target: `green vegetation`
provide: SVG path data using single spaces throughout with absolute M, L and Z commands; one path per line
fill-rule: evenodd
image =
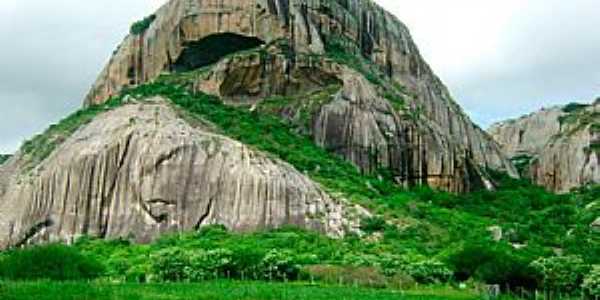
M 148 300 L 187 300 L 191 299 L 200 300 L 329 300 L 334 299 L 357 300 L 472 300 L 480 299 L 474 293 L 467 291 L 458 291 L 442 288 L 435 288 L 404 292 L 347 287 L 301 284 L 252 282 L 216 281 L 196 284 L 186 283 L 152 284 L 141 285 L 137 284 L 77 283 L 34 282 L 30 283 L 0 283 L 0 298 L 4 300 L 72 300 L 90 299 L 99 300 L 127 300 L 131 299 Z
M 357 47 L 355 42 L 348 40 L 346 37 L 338 36 L 329 39 L 326 46 L 326 55 L 333 60 L 343 65 L 345 65 L 355 70 L 364 75 L 367 80 L 376 85 L 381 85 L 384 77 L 381 73 L 378 67 L 371 62 L 363 58 L 358 47 Z
M 92 121 L 98 114 L 112 109 L 121 105 L 121 97 L 114 98 L 101 105 L 96 105 L 87 107 L 72 114 L 58 123 L 49 127 L 44 133 L 37 135 L 23 144 L 21 148 L 24 158 L 27 162 L 26 169 L 32 169 L 45 159 L 61 144 L 78 129 L 82 126 Z
M 0 165 L 1 165 L 7 161 L 12 155 L 10 155 L 0 154 Z
M 585 274 L 590 271 L 590 267 L 586 265 L 581 257 L 575 256 L 562 256 L 558 257 L 541 258 L 531 263 L 532 268 L 540 275 L 542 285 L 546 291 L 551 291 L 559 293 L 571 293 L 577 290 L 581 286 Z
M 22 250 L 14 250 L 0 254 L 0 278 L 14 280 L 38 280 L 42 279 L 55 280 L 81 280 L 97 278 L 104 271 L 101 265 L 98 261 L 82 255 L 77 249 L 71 247 L 60 245 L 52 244 L 48 245 L 30 248 Z
M 576 112 L 582 109 L 589 107 L 589 106 L 590 105 L 573 102 L 568 104 L 561 110 L 566 113 L 571 113 Z
M 300 171 L 307 174 L 325 187 L 331 192 L 343 195 L 366 206 L 374 207 L 372 199 L 381 198 L 401 190 L 388 179 L 375 177 L 364 176 L 350 163 L 339 157 L 330 154 L 313 143 L 309 137 L 299 134 L 293 126 L 273 115 L 250 111 L 244 108 L 227 106 L 218 98 L 201 93 L 193 94 L 182 88 L 163 82 L 171 80 L 167 78 L 162 78 L 153 83 L 147 84 L 126 92 L 136 98 L 141 99 L 148 96 L 161 95 L 165 96 L 177 106 L 188 113 L 191 117 L 211 122 L 226 135 L 290 163 Z
M 398 84 L 389 80 L 376 64 L 366 59 L 360 54 L 360 50 L 356 45 L 356 43 L 343 36 L 336 36 L 328 39 L 326 46 L 326 56 L 338 63 L 349 67 L 362 74 L 370 82 L 380 87 L 384 90 L 381 96 L 389 100 L 396 110 L 403 111 L 407 109 L 407 104 L 405 98 L 406 92 L 404 88 Z
M 105 272 L 104 277 L 110 281 L 127 282 L 201 282 L 206 280 L 227 279 L 277 281 L 303 280 L 310 281 L 320 277 L 330 278 L 334 277 L 337 284 L 383 287 L 395 286 L 416 281 L 420 283 L 445 283 L 451 279 L 452 273 L 445 263 L 411 253 L 394 250 L 382 243 L 363 243 L 359 237 L 351 236 L 340 240 L 328 238 L 320 234 L 293 228 L 285 228 L 273 231 L 245 234 L 232 233 L 219 226 L 205 228 L 195 233 L 166 236 L 149 245 L 138 245 L 123 241 L 105 241 L 85 238 L 77 242 L 74 248 L 90 259 L 103 262 Z
M 585 276 L 584 281 L 582 287 L 585 295 L 591 299 L 600 297 L 600 265 L 595 265 L 592 269 L 590 273 Z
M 191 118 L 212 122 L 222 133 L 273 156 L 287 161 L 319 183 L 332 194 L 341 195 L 372 210 L 377 215 L 362 222 L 365 237 L 351 236 L 341 240 L 332 240 L 316 234 L 293 229 L 251 234 L 232 234 L 217 228 L 208 228 L 200 232 L 166 237 L 150 245 L 133 245 L 123 241 L 108 242 L 84 239 L 75 246 L 85 256 L 103 263 L 103 279 L 131 282 L 199 281 L 206 279 L 223 278 L 266 280 L 299 280 L 320 279 L 327 283 L 337 277 L 346 283 L 383 287 L 410 286 L 414 281 L 423 283 L 471 280 L 513 287 L 539 288 L 543 277 L 530 266 L 536 259 L 553 257 L 557 248 L 566 255 L 578 255 L 587 266 L 600 262 L 600 238 L 588 229 L 597 212 L 585 208 L 600 197 L 600 188 L 586 188 L 568 195 L 554 195 L 539 187 L 492 172 L 500 188 L 495 192 L 481 191 L 463 195 L 454 195 L 425 188 L 406 190 L 397 187 L 384 171 L 378 176 L 365 176 L 349 163 L 319 148 L 306 136 L 296 133 L 296 127 L 270 113 L 226 106 L 217 98 L 199 93 L 195 94 L 173 84 L 173 75 L 125 92 L 138 99 L 154 95 L 164 95 Z M 501 240 L 495 242 L 487 228 L 491 226 L 499 226 L 503 232 Z M 114 105 L 121 102 L 113 98 Z
M 145 32 L 150 26 L 154 21 L 156 19 L 156 15 L 152 14 L 152 15 L 148 16 L 141 20 L 137 21 L 133 24 L 132 25 L 130 29 L 130 33 L 134 35 L 139 35 Z
M 211 299 L 268 298 L 278 294 L 264 290 L 285 291 L 287 299 L 315 299 L 334 291 L 340 295 L 353 294 L 380 299 L 399 294 L 354 289 L 350 286 L 407 289 L 419 284 L 453 284 L 458 282 L 500 284 L 502 288 L 555 289 L 568 292 L 581 289 L 591 295 L 598 290 L 597 272 L 591 272 L 584 281 L 577 268 L 557 268 L 563 261 L 556 253 L 581 266 L 600 264 L 600 236 L 589 228 L 599 212 L 596 203 L 600 197 L 600 187 L 586 187 L 566 195 L 555 195 L 528 182 L 511 179 L 505 175 L 490 171 L 499 187 L 496 191 L 480 191 L 463 195 L 453 195 L 424 187 L 408 190 L 398 187 L 385 169 L 372 175 L 361 174 L 352 164 L 320 148 L 298 130 L 307 124 L 318 107 L 328 102 L 340 86 L 333 85 L 323 91 L 297 97 L 279 97 L 267 99 L 254 112 L 245 107 L 230 107 L 214 96 L 186 91 L 189 81 L 204 74 L 200 71 L 164 76 L 155 81 L 124 92 L 104 105 L 89 107 L 72 115 L 25 144 L 22 150 L 31 168 L 44 160 L 70 135 L 100 113 L 122 105 L 121 96 L 130 95 L 138 99 L 156 95 L 166 96 L 188 119 L 212 123 L 219 132 L 276 158 L 286 161 L 321 185 L 330 193 L 370 209 L 374 216 L 363 220 L 361 227 L 365 236 L 350 235 L 337 241 L 318 234 L 290 228 L 250 234 L 233 234 L 217 226 L 190 233 L 167 236 L 149 245 L 135 245 L 125 241 L 106 241 L 83 238 L 71 247 L 50 246 L 5 252 L 0 255 L 0 278 L 5 280 L 26 279 L 81 280 L 99 278 L 95 284 L 17 283 L 0 284 L 0 297 L 10 299 L 19 293 L 56 299 L 58 291 L 65 290 L 74 297 L 161 299 L 184 298 L 190 295 L 171 282 L 200 282 L 223 279 L 313 282 L 348 286 L 337 288 L 279 284 L 217 282 L 185 285 L 190 288 L 214 293 Z M 147 285 L 126 285 L 118 288 L 99 282 L 154 283 Z M 577 278 L 566 286 L 557 286 L 555 277 Z M 492 225 L 502 230 L 501 238 L 497 241 L 488 230 Z M 219 284 L 243 294 L 225 294 Z M 282 115 L 288 109 L 294 112 L 292 117 Z M 455 299 L 472 299 L 468 293 Z M 34 267 L 39 259 L 49 262 Z M 343 53 L 338 53 L 340 62 L 346 58 Z M 57 257 L 70 257 L 67 263 Z M 565 270 L 566 274 L 556 274 L 556 270 Z
M 563 135 L 570 136 L 579 131 L 589 126 L 590 133 L 594 134 L 600 131 L 600 112 L 588 109 L 590 105 L 572 103 L 564 107 L 563 111 L 567 113 L 559 118 L 559 120 L 563 133 L 556 137 L 565 136 Z
M 275 96 L 264 99 L 258 106 L 259 113 L 270 114 L 276 116 L 280 116 L 289 121 L 291 125 L 302 130 L 303 133 L 308 133 L 311 129 L 313 118 L 320 108 L 333 100 L 336 93 L 340 92 L 341 85 L 337 84 L 333 84 L 326 87 L 321 90 L 305 94 L 301 94 L 293 96 Z

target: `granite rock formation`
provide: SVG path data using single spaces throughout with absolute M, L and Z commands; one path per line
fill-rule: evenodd
M 312 137 L 315 143 L 346 158 L 367 174 L 388 169 L 399 184 L 407 186 L 427 185 L 453 192 L 464 192 L 493 186 L 487 175 L 487 168 L 500 169 L 517 176 L 513 166 L 490 136 L 470 121 L 420 55 L 406 27 L 393 16 L 369 0 L 171 0 L 144 22 L 137 23 L 115 52 L 86 97 L 85 106 L 93 108 L 101 107 L 127 88 L 158 80 L 172 80 L 171 84 L 217 96 L 229 105 L 242 106 L 260 112 L 269 111 L 297 125 L 298 130 Z M 152 103 L 131 103 L 104 113 L 62 140 L 48 156 L 32 165 L 21 151 L 0 168 L 0 248 L 47 241 L 70 241 L 81 235 L 149 241 L 166 232 L 192 230 L 204 225 L 219 223 L 239 232 L 292 224 L 338 236 L 356 227 L 356 218 L 351 211 L 364 211 L 359 208 L 348 209 L 344 202 L 324 192 L 321 187 L 286 163 L 263 154 L 216 133 L 207 125 L 192 126 L 164 101 L 157 99 Z M 164 73 L 178 73 L 165 78 Z
M 291 95 L 322 88 L 332 82 L 344 82 L 344 71 L 327 59 L 330 46 L 336 43 L 363 60 L 383 76 L 375 88 L 379 97 L 390 90 L 403 96 L 410 113 L 419 115 L 413 127 L 423 127 L 423 130 L 396 131 L 400 140 L 410 139 L 407 144 L 392 140 L 392 153 L 375 154 L 385 168 L 391 160 L 410 162 L 397 167 L 399 177 L 453 191 L 467 191 L 485 181 L 485 168 L 501 169 L 517 177 L 516 170 L 489 136 L 472 122 L 453 100 L 447 89 L 422 58 L 407 29 L 398 19 L 369 0 L 229 0 L 216 2 L 191 0 L 172 0 L 157 11 L 155 21 L 143 32 L 129 35 L 115 52 L 85 100 L 86 105 L 101 103 L 126 87 L 153 80 L 163 73 L 181 70 L 180 61 L 195 62 L 194 68 L 213 67 L 207 80 L 197 82 L 196 88 L 222 97 L 227 101 L 244 103 L 275 95 Z M 227 44 L 236 43 L 242 51 L 261 43 L 267 54 L 273 54 L 272 48 L 279 44 L 279 55 L 264 56 L 260 54 L 239 59 L 228 59 L 229 50 L 223 53 L 223 59 L 214 66 L 193 57 L 202 57 L 211 44 L 218 43 L 219 39 Z M 341 150 L 345 156 L 367 172 L 372 166 L 364 166 L 362 157 L 373 156 L 372 149 L 382 148 L 381 135 L 363 135 L 364 140 L 359 143 L 363 149 L 357 153 L 356 149 Z M 361 128 L 373 128 L 361 115 L 353 113 L 345 123 Z M 314 132 L 314 138 L 325 146 L 338 144 L 339 141 L 322 140 L 321 132 Z M 377 107 L 380 99 L 370 98 L 363 100 Z M 412 152 L 420 155 L 409 155 L 401 159 L 395 153 Z M 360 137 L 347 136 L 346 141 L 356 140 Z
M 542 152 L 549 140 L 556 135 L 560 133 L 561 127 L 559 120 L 565 114 L 562 107 L 551 107 L 553 108 L 543 109 L 537 112 L 515 119 L 497 123 L 492 125 L 488 131 L 501 147 L 505 154 L 512 158 L 521 155 L 534 156 Z
M 520 160 L 525 160 L 524 176 L 531 178 L 534 182 L 556 192 L 567 192 L 574 188 L 590 184 L 600 183 L 600 167 L 598 163 L 600 152 L 600 101 L 590 105 L 575 104 L 547 109 L 513 120 L 506 121 L 492 126 L 489 131 L 502 147 L 506 153 Z
M 210 128 L 189 125 L 164 101 L 158 98 L 143 104 L 128 104 L 103 114 L 71 136 L 44 162 L 29 172 L 19 171 L 26 157 L 18 155 L 0 170 L 0 247 L 12 246 L 49 241 L 69 242 L 82 234 L 106 238 L 126 238 L 141 242 L 149 241 L 164 233 L 193 230 L 208 224 L 222 224 L 233 230 L 244 231 L 272 228 L 287 224 L 292 224 L 326 233 L 332 236 L 341 236 L 350 225 L 344 218 L 344 206 L 341 201 L 332 198 L 316 184 L 286 163 L 266 156 L 228 138 L 211 132 Z

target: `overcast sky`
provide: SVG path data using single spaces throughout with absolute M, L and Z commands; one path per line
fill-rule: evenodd
M 600 0 L 455 0 L 451 1 L 429 0 L 376 0 L 408 25 L 422 53 L 436 72 L 449 87 L 455 98 L 471 116 L 474 121 L 485 127 L 495 121 L 517 116 L 550 105 L 578 100 L 589 101 L 600 95 Z M 127 32 L 132 22 L 152 12 L 166 0 L 51 0 L 1 0 L 0 5 L 0 38 L 2 45 L 0 52 L 0 153 L 14 152 L 23 141 L 80 107 L 83 97 L 115 48 Z

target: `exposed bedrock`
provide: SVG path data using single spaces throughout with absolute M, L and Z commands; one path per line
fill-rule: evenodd
M 499 123 L 490 128 L 490 132 L 510 156 L 515 156 L 521 160 L 526 159 L 524 175 L 536 183 L 556 192 L 567 192 L 574 188 L 590 184 L 600 184 L 600 169 L 599 165 L 600 145 L 600 102 L 598 101 L 591 105 L 573 104 L 562 107 L 555 107 L 539 111 L 520 118 Z
M 414 114 L 407 106 L 396 107 L 387 99 L 381 96 L 381 87 L 368 81 L 363 74 L 329 59 L 298 55 L 293 68 L 284 54 L 262 53 L 257 52 L 237 55 L 224 59 L 213 67 L 196 74 L 188 88 L 218 96 L 233 105 L 247 104 L 260 105 L 260 100 L 273 95 L 288 95 L 278 103 L 274 103 L 280 116 L 294 123 L 305 114 L 310 114 L 307 121 L 307 130 L 317 144 L 350 160 L 365 173 L 371 173 L 383 169 L 391 170 L 398 183 L 407 187 L 426 185 L 452 192 L 464 192 L 491 186 L 485 172 L 472 152 L 460 140 L 448 135 L 434 123 L 428 121 L 427 116 Z M 313 100 L 308 95 L 317 92 L 322 93 L 332 85 L 340 87 L 330 95 L 324 94 L 321 99 Z
M 483 188 L 486 178 L 476 166 L 472 156 L 459 144 L 445 136 L 439 129 L 427 125 L 427 121 L 410 119 L 407 114 L 396 110 L 389 101 L 378 96 L 374 86 L 358 73 L 346 70 L 343 75 L 343 89 L 335 95 L 333 100 L 321 108 L 313 123 L 313 135 L 317 143 L 327 149 L 345 157 L 366 172 L 373 172 L 379 169 L 390 169 L 399 184 L 406 186 L 426 185 L 454 192 L 463 192 Z
M 281 69 L 274 73 L 280 76 L 261 80 L 260 84 L 271 83 L 276 87 L 282 87 L 276 82 L 283 80 L 291 72 L 298 69 L 295 63 L 304 60 L 301 56 L 318 56 L 324 54 L 328 42 L 340 41 L 358 49 L 358 55 L 373 63 L 387 76 L 389 82 L 406 88 L 406 94 L 410 95 L 409 104 L 413 109 L 422 111 L 426 126 L 433 128 L 447 140 L 460 144 L 479 167 L 501 169 L 517 177 L 514 167 L 502 153 L 497 145 L 486 133 L 473 123 L 453 100 L 447 89 L 422 58 L 407 29 L 398 19 L 371 1 L 365 0 L 229 0 L 220 1 L 171 0 L 156 12 L 156 19 L 145 32 L 127 37 L 114 54 L 86 98 L 86 104 L 101 103 L 127 86 L 139 84 L 156 78 L 163 72 L 171 71 L 174 64 L 191 43 L 226 33 L 255 38 L 267 44 L 282 40 L 287 41 L 286 65 L 280 65 Z M 240 69 L 231 69 L 228 91 L 233 91 L 240 78 L 259 80 L 259 76 L 248 76 L 248 72 L 262 73 L 259 68 L 245 68 L 242 75 Z M 246 91 L 255 98 L 264 95 L 264 88 Z M 284 91 L 273 88 L 269 92 L 294 93 L 293 86 L 287 85 Z M 441 154 L 438 156 L 451 156 L 455 154 Z M 446 169 L 443 173 L 453 172 Z
M 78 236 L 89 235 L 106 238 L 127 238 L 142 242 L 149 241 L 164 233 L 193 230 L 208 224 L 222 224 L 233 230 L 246 231 L 270 228 L 291 224 L 340 237 L 349 226 L 344 216 L 344 207 L 340 201 L 333 199 L 316 184 L 285 162 L 270 158 L 226 137 L 212 133 L 206 128 L 193 127 L 181 119 L 162 99 L 152 103 L 127 105 L 102 114 L 69 138 L 46 160 L 29 173 L 21 168 L 19 154 L 6 165 L 0 167 L 0 212 L 0 248 L 47 241 L 71 241 Z

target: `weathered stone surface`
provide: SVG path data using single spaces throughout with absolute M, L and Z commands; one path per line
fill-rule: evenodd
M 359 74 L 346 68 L 342 75 L 343 87 L 330 103 L 322 106 L 313 123 L 313 133 L 316 143 L 347 158 L 366 172 L 373 172 L 382 168 L 390 169 L 398 182 L 405 186 L 427 185 L 454 192 L 462 192 L 484 187 L 485 176 L 480 173 L 474 162 L 465 149 L 434 126 L 428 126 L 426 121 L 410 119 L 406 114 L 398 111 L 385 99 L 378 96 L 374 86 Z
M 534 156 L 542 152 L 549 140 L 554 136 L 560 133 L 561 129 L 559 118 L 565 114 L 561 107 L 554 107 L 547 109 L 542 109 L 541 111 L 524 116 L 517 119 L 502 122 L 492 125 L 488 131 L 493 138 L 498 142 L 504 152 L 510 157 L 514 157 L 520 155 L 527 155 Z
M 82 234 L 108 238 L 128 238 L 142 242 L 152 240 L 162 233 L 191 230 L 207 224 L 222 224 L 233 230 L 243 231 L 277 227 L 286 224 L 292 224 L 337 236 L 344 235 L 344 229 L 353 226 L 345 216 L 344 206 L 340 200 L 333 199 L 316 184 L 288 164 L 264 155 L 226 137 L 211 133 L 210 129 L 199 126 L 193 127 L 181 119 L 173 109 L 157 97 L 154 102 L 140 104 L 132 103 L 102 114 L 91 123 L 80 129 L 60 146 L 49 158 L 31 172 L 22 171 L 19 154 L 0 170 L 0 248 L 44 241 L 71 241 Z
M 190 0 L 172 0 L 157 12 L 157 19 L 142 35 L 129 35 L 115 53 L 86 98 L 86 104 L 101 103 L 124 87 L 152 80 L 163 72 L 169 71 L 188 43 L 200 40 L 208 36 L 226 32 L 255 37 L 269 44 L 282 40 L 288 41 L 289 48 L 280 62 L 265 62 L 259 57 L 240 68 L 240 64 L 230 60 L 219 64 L 223 78 L 212 78 L 204 83 L 203 90 L 213 89 L 214 94 L 233 97 L 224 92 L 245 89 L 245 95 L 254 100 L 266 95 L 291 93 L 296 88 L 303 88 L 309 82 L 310 74 L 318 74 L 312 84 L 319 84 L 322 75 L 328 75 L 327 66 L 315 73 L 315 68 L 305 69 L 306 56 L 313 57 L 323 54 L 325 45 L 332 40 L 341 40 L 351 44 L 358 49 L 357 55 L 364 57 L 380 69 L 392 84 L 405 86 L 411 108 L 422 112 L 427 127 L 432 128 L 449 143 L 458 144 L 479 167 L 505 170 L 517 177 L 515 169 L 502 153 L 496 143 L 482 130 L 473 123 L 452 99 L 447 89 L 422 58 L 406 27 L 393 16 L 369 0 L 228 0 L 217 2 Z M 452 174 L 455 168 L 451 168 L 431 174 Z M 418 163 L 436 165 L 436 162 L 424 161 L 427 155 L 423 155 Z M 298 78 L 305 78 L 296 85 L 289 83 Z M 435 156 L 454 156 L 447 153 Z M 436 150 L 444 151 L 447 146 Z M 238 95 L 238 101 L 245 97 Z M 408 150 L 399 148 L 396 152 Z
M 382 169 L 390 169 L 398 183 L 404 186 L 426 185 L 454 192 L 462 192 L 491 186 L 475 159 L 459 140 L 454 139 L 424 117 L 411 116 L 408 110 L 395 108 L 390 101 L 379 95 L 378 86 L 368 81 L 361 73 L 327 59 L 309 56 L 297 56 L 294 68 L 286 73 L 283 69 L 290 63 L 283 54 L 277 54 L 277 49 L 270 49 L 276 53 L 246 53 L 226 58 L 212 68 L 196 74 L 187 88 L 218 96 L 233 105 L 246 104 L 261 104 L 260 100 L 273 94 L 287 95 L 298 100 L 293 103 L 281 103 L 278 114 L 292 122 L 303 114 L 311 114 L 308 126 L 308 133 L 313 136 L 315 143 L 346 158 L 367 174 Z M 341 86 L 340 90 L 331 96 L 331 100 L 319 101 L 311 112 L 305 109 L 316 105 L 303 94 L 321 90 L 332 85 Z
M 528 171 L 529 177 L 535 182 L 555 192 L 567 192 L 574 188 L 589 184 L 600 183 L 600 168 L 598 164 L 600 152 L 600 102 L 591 105 L 585 106 L 570 112 L 565 112 L 563 107 L 548 109 L 521 118 L 515 121 L 507 121 L 494 126 L 489 130 L 506 151 L 512 155 L 527 154 L 534 157 Z

